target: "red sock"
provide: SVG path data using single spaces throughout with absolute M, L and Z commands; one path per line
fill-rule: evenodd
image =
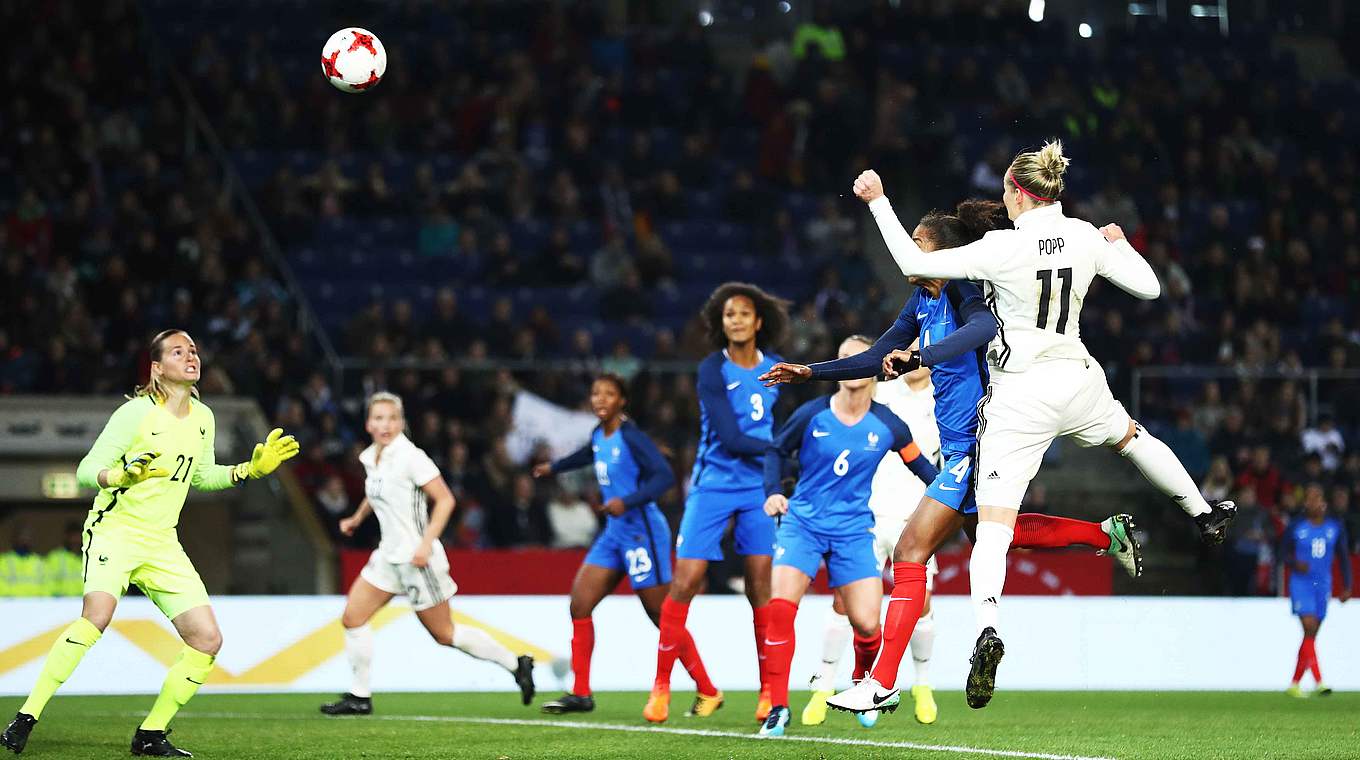
M 892 688 L 895 684 L 899 668 L 925 604 L 926 584 L 926 567 L 923 563 L 895 562 L 893 568 L 895 584 L 888 605 L 888 612 L 881 636 L 881 653 L 871 675 L 886 688 Z
M 685 629 L 684 638 L 680 646 L 679 659 L 683 666 L 695 682 L 699 693 L 706 696 L 712 696 L 717 694 L 718 690 L 711 681 L 690 633 Z
M 763 690 L 769 682 L 766 647 L 765 643 L 768 635 L 768 628 L 771 618 L 770 607 L 767 605 L 762 607 L 753 607 L 753 618 L 754 632 L 759 669 L 760 686 Z
M 575 677 L 575 681 L 572 693 L 576 695 L 587 696 L 591 694 L 590 679 L 590 667 L 595 639 L 592 617 L 573 619 L 573 635 L 571 645 L 572 669 Z
M 678 656 L 687 633 L 685 626 L 689 607 L 689 603 L 680 603 L 668 597 L 663 602 L 660 615 L 660 626 L 655 685 L 669 687 L 673 666 Z
M 791 662 L 795 651 L 795 622 L 798 606 L 787 599 L 774 599 L 763 609 L 768 615 L 769 620 L 766 640 L 764 644 L 766 656 L 764 661 L 768 684 L 771 690 L 771 704 L 775 706 L 787 706 L 789 702 L 789 682 Z
M 1012 548 L 1034 549 L 1059 548 L 1082 545 L 1104 550 L 1110 548 L 1110 538 L 1097 523 L 1034 513 L 1019 514 L 1016 522 Z
M 882 641 L 882 632 L 878 631 L 871 638 L 862 638 L 857 632 L 853 637 L 853 647 L 855 655 L 855 664 L 851 679 L 858 681 L 869 675 L 880 650 Z
M 1305 638 L 1305 644 L 1307 648 L 1307 661 L 1315 682 L 1319 684 L 1322 682 L 1320 667 L 1315 648 L 1315 638 Z
M 1305 637 L 1302 641 L 1297 654 L 1296 667 L 1292 680 L 1293 683 L 1298 683 L 1309 666 L 1308 657 L 1313 639 Z

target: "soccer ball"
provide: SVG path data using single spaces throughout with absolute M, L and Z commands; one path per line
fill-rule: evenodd
M 321 60 L 323 73 L 331 84 L 344 92 L 355 93 L 365 92 L 378 84 L 385 72 L 387 64 L 387 57 L 384 47 L 373 33 L 361 28 L 353 27 L 340 30 L 333 34 L 324 45 Z

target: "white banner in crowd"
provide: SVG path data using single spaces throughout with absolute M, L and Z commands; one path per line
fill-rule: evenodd
M 1279 690 L 1292 673 L 1301 630 L 1285 599 L 1008 597 L 1001 613 L 1007 654 L 998 674 L 1002 689 L 1202 690 Z M 274 691 L 343 692 L 350 677 L 338 617 L 344 603 L 340 597 L 220 597 L 213 602 L 226 642 L 205 691 Z M 373 686 L 376 691 L 513 690 L 512 678 L 499 668 L 434 644 L 408 607 L 393 605 L 376 617 Z M 115 621 L 60 692 L 66 694 L 155 693 L 181 645 L 169 624 L 145 598 L 129 598 L 120 605 Z M 571 628 L 566 597 L 468 597 L 454 597 L 458 623 L 482 626 L 516 650 L 536 655 L 539 690 L 547 696 L 565 688 Z M 611 596 L 595 611 L 596 647 L 591 684 L 598 690 L 647 690 L 652 682 L 657 634 L 634 597 Z M 76 600 L 0 600 L 0 695 L 23 695 L 31 688 L 52 640 L 80 610 Z M 743 596 L 700 597 L 690 610 L 689 626 L 716 684 L 725 689 L 753 689 L 757 673 L 749 608 Z M 962 689 L 975 631 L 968 599 L 952 596 L 935 599 L 938 636 L 930 673 L 937 689 Z M 1354 656 L 1353 643 L 1360 628 L 1360 605 L 1333 602 L 1317 645 L 1325 678 L 1335 689 L 1360 690 L 1360 659 Z M 799 615 L 792 687 L 800 690 L 817 665 L 829 596 L 805 598 Z M 679 692 L 693 687 L 678 664 L 673 685 Z M 852 654 L 845 652 L 841 680 L 847 680 Z M 909 679 L 912 666 L 908 656 L 903 677 Z
M 540 442 L 545 442 L 550 448 L 552 457 L 556 459 L 571 453 L 587 442 L 598 420 L 592 413 L 568 409 L 527 391 L 520 390 L 515 393 L 512 410 L 512 425 L 506 436 L 506 451 L 512 461 L 522 465 L 527 462 L 535 446 Z

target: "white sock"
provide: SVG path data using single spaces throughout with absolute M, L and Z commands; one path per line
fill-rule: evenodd
M 1144 429 L 1141 425 L 1137 425 L 1135 435 L 1119 453 L 1133 462 L 1148 481 L 1178 504 L 1191 517 L 1210 512 L 1211 508 L 1200 493 L 1195 483 L 1175 454 L 1169 447 Z
M 976 542 L 973 548 L 969 566 L 971 595 L 979 635 L 987 626 L 999 630 L 999 601 L 1004 585 L 1006 573 L 1006 557 L 1014 535 L 1013 529 L 1001 523 L 992 521 L 979 521 L 976 532 Z
M 815 677 L 819 683 L 814 687 L 826 690 L 835 688 L 835 681 L 841 659 L 853 634 L 848 616 L 836 613 L 833 608 L 827 618 L 823 640 L 822 661 Z
M 915 668 L 916 685 L 928 685 L 929 681 L 928 675 L 929 663 L 932 655 L 935 638 L 935 630 L 933 610 L 919 619 L 909 644 Z
M 370 676 L 373 653 L 373 635 L 371 627 L 366 624 L 355 628 L 344 628 L 345 647 L 352 670 L 352 680 L 349 692 L 357 697 L 371 698 Z
M 453 637 L 453 647 L 476 658 L 496 663 L 512 673 L 518 668 L 518 657 L 483 630 L 469 625 L 456 625 Z

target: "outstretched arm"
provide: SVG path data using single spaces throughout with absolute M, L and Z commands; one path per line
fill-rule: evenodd
M 867 203 L 893 258 L 904 276 L 955 279 L 990 279 L 991 268 L 987 249 L 985 238 L 961 247 L 950 249 L 948 255 L 928 255 L 921 250 L 899 220 L 884 193 L 881 181 L 876 173 L 871 170 L 861 173 L 854 183 L 854 193 Z
M 1160 296 L 1161 286 L 1153 269 L 1126 239 L 1121 228 L 1115 224 L 1108 224 L 1100 230 L 1110 244 L 1098 250 L 1096 261 L 1096 272 L 1123 290 L 1141 300 L 1151 300 Z

